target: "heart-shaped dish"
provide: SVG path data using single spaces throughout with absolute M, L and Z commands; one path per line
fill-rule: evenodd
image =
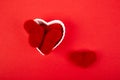
M 53 21 L 47 22 L 45 20 L 37 18 L 33 20 L 39 25 L 46 25 L 47 27 L 50 27 L 55 30 L 54 28 L 58 29 L 56 26 L 53 26 L 54 24 L 59 24 L 61 26 L 62 32 L 61 33 L 62 33 L 61 37 L 59 36 L 60 39 L 59 39 L 59 41 L 58 40 L 56 44 L 54 43 L 54 46 L 52 47 L 52 50 L 53 50 L 60 45 L 60 43 L 62 42 L 65 36 L 65 27 L 62 21 L 59 20 L 52 20 Z M 43 55 L 45 55 L 44 51 L 45 51 L 45 49 L 48 50 L 46 49 L 47 47 L 46 46 L 42 48 L 36 47 L 37 50 Z M 51 40 L 53 40 L 53 42 L 51 41 L 52 44 L 54 42 L 54 39 L 52 39 L 52 37 L 54 37 L 54 35 L 55 35 L 55 36 L 58 37 L 56 36 L 57 34 L 59 35 L 59 33 L 56 32 L 56 33 L 54 32 L 53 34 L 54 34 L 53 36 L 51 36 Z M 46 43 L 46 44 L 50 44 L 50 43 Z M 45 26 L 43 26 L 44 28 Z M 44 50 L 42 50 L 44 48 Z M 59 30 L 60 31 L 60 30 Z M 55 35 L 56 34 L 56 35 Z M 49 45 L 48 45 L 49 46 Z

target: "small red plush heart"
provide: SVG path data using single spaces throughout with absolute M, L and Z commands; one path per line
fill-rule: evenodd
M 24 26 L 25 30 L 29 33 L 29 41 L 31 46 L 36 48 L 42 55 L 44 55 L 48 54 L 59 45 L 62 41 L 65 35 L 65 29 L 64 25 L 61 21 L 57 20 L 53 20 L 53 21 L 47 23 L 47 22 L 41 19 L 36 19 L 32 20 L 29 20 L 25 22 Z

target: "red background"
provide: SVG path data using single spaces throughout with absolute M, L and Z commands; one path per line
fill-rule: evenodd
M 120 1 L 118 0 L 1 0 L 0 3 L 0 80 L 120 80 L 120 24 Z M 51 54 L 47 56 L 43 56 L 39 54 L 36 50 L 29 45 L 28 40 L 28 35 L 24 29 L 23 23 L 27 20 L 36 18 L 36 17 L 44 19 L 47 21 L 52 21 L 50 20 L 57 19 L 61 20 L 65 23 L 66 29 L 66 34 L 65 38 L 59 47 L 54 50 Z M 87 68 L 82 68 L 71 63 L 67 58 L 69 54 L 69 52 L 78 50 L 82 50 L 80 49 L 85 49 L 93 51 L 95 51 L 97 56 L 97 59 L 93 65 Z

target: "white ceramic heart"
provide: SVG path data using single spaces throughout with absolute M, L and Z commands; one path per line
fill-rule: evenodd
M 60 44 L 63 40 L 65 36 L 65 27 L 62 21 L 58 20 L 53 20 L 49 22 L 46 22 L 46 21 L 42 19 L 37 18 L 33 20 L 38 24 L 44 23 L 44 24 L 48 26 L 56 23 L 61 25 L 63 30 L 63 34 L 59 42 L 54 46 L 52 50 L 53 50 L 60 45 Z M 39 51 L 37 52 L 40 52 L 40 54 L 45 55 L 38 47 L 35 48 Z

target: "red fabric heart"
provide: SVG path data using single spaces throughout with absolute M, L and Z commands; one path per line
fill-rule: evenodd
M 44 36 L 44 32 L 45 32 L 43 27 L 42 27 L 37 24 L 32 20 L 29 20 L 25 22 L 24 27 L 27 32 L 28 32 L 29 36 L 29 42 L 32 47 L 37 47 L 41 44 L 43 36 Z
M 39 50 L 44 54 L 49 54 L 51 51 L 61 39 L 63 35 L 63 32 L 62 25 L 57 23 L 49 25 L 47 25 L 44 23 L 38 24 L 34 21 L 33 20 L 29 20 L 25 22 L 24 26 L 25 30 L 29 33 L 29 42 L 32 47 L 38 47 Z

